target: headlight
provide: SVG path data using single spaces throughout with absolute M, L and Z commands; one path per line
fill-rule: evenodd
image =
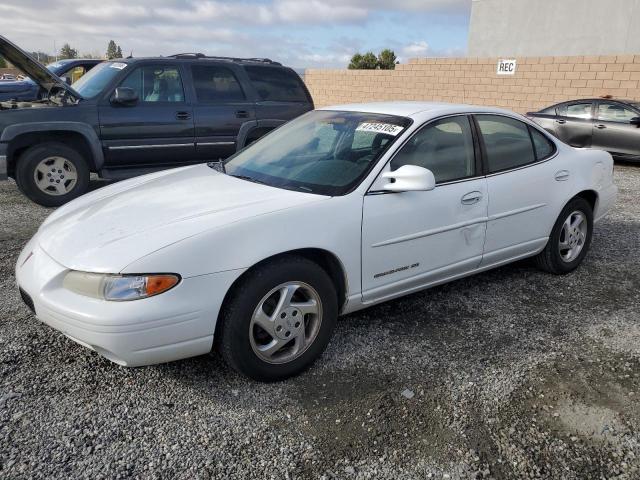
M 179 283 L 181 276 L 174 274 L 124 275 L 99 274 L 75 271 L 70 271 L 63 280 L 63 286 L 67 289 L 81 295 L 111 301 L 128 301 L 146 298 L 166 292 Z

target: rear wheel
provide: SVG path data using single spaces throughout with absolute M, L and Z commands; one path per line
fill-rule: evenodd
M 16 169 L 16 179 L 18 187 L 28 198 L 45 207 L 57 207 L 85 193 L 89 184 L 90 173 L 86 163 L 78 151 L 62 143 L 51 142 L 33 146 L 24 152 L 19 159 Z
M 250 378 L 261 381 L 276 381 L 296 375 L 309 367 L 326 348 L 334 328 L 338 311 L 336 291 L 327 273 L 316 264 L 306 259 L 297 257 L 284 257 L 258 267 L 247 275 L 227 300 L 223 309 L 217 334 L 217 343 L 224 359 L 231 367 Z
M 593 213 L 590 205 L 584 198 L 576 197 L 569 202 L 564 208 L 555 224 L 546 247 L 542 252 L 535 257 L 538 267 L 553 274 L 564 274 L 575 270 L 580 264 L 586 255 L 591 244 L 593 227 Z

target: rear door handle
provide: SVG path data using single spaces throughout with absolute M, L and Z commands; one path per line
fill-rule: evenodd
M 176 113 L 176 119 L 181 120 L 188 120 L 191 118 L 191 114 L 189 112 L 183 111 L 181 111 Z
M 565 124 L 566 122 L 567 121 L 562 119 L 559 119 L 555 120 L 556 123 L 561 124 Z
M 461 198 L 461 203 L 464 205 L 472 205 L 478 203 L 482 198 L 482 193 L 477 191 L 473 191 L 466 194 Z
M 562 171 L 558 171 L 555 175 L 555 180 L 558 181 L 566 181 L 568 180 L 570 176 L 570 172 L 566 170 L 560 170 Z
M 597 124 L 596 123 L 595 128 L 600 129 L 606 129 L 607 127 L 606 125 L 602 124 Z
M 236 112 L 236 117 L 239 118 L 248 118 L 249 116 L 249 112 L 247 111 L 241 110 Z

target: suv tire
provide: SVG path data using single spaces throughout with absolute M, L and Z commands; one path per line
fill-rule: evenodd
M 253 270 L 235 287 L 226 301 L 221 313 L 216 334 L 217 347 L 227 364 L 240 373 L 255 380 L 268 382 L 281 380 L 298 374 L 307 369 L 324 351 L 332 335 L 338 314 L 338 304 L 336 290 L 328 274 L 317 264 L 305 258 L 294 256 L 285 256 L 259 266 Z
M 28 198 L 45 207 L 58 207 L 81 195 L 87 191 L 89 184 L 90 172 L 86 163 L 78 151 L 66 144 L 55 142 L 47 142 L 30 147 L 19 158 L 16 169 L 16 181 L 19 188 Z

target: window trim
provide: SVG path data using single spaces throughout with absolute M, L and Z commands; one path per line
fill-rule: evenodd
M 485 173 L 484 177 L 490 177 L 501 174 L 526 168 L 546 162 L 557 156 L 559 150 L 555 141 L 545 132 L 528 122 L 507 114 L 488 112 L 472 113 L 474 121 L 477 126 L 478 137 L 480 141 L 482 149 L 482 153 L 483 169 Z M 508 168 L 492 172 L 490 170 L 488 162 L 488 157 L 485 144 L 484 139 L 477 121 L 477 117 L 482 115 L 498 116 L 508 118 L 519 122 L 526 126 L 534 155 L 534 161 L 516 167 Z M 533 128 L 540 133 L 551 142 L 554 148 L 552 154 L 539 160 L 537 158 L 535 146 L 530 129 Z
M 171 68 L 176 70 L 179 76 L 180 83 L 182 87 L 183 97 L 182 101 L 164 101 L 150 102 L 139 99 L 135 106 L 162 105 L 162 106 L 173 105 L 181 105 L 188 104 L 187 99 L 187 90 L 185 87 L 184 76 L 184 72 L 179 65 L 172 64 L 152 63 L 140 63 L 133 68 L 122 77 L 118 79 L 110 94 L 105 98 L 110 99 L 115 89 L 120 87 L 125 81 L 139 69 L 144 68 L 151 67 Z
M 619 101 L 613 100 L 603 100 L 605 99 L 597 101 L 593 118 L 593 121 L 598 122 L 609 122 L 617 124 L 626 125 L 630 124 L 628 122 L 612 120 L 607 120 L 598 118 L 599 113 L 601 104 L 615 104 L 620 106 L 627 110 L 634 112 L 640 117 L 640 111 L 628 104 Z
M 479 178 L 483 176 L 481 157 L 475 129 L 475 125 L 469 113 L 457 113 L 455 114 L 449 114 L 434 118 L 425 123 L 413 132 L 410 135 L 396 150 L 385 164 L 384 168 L 391 163 L 402 150 L 410 140 L 420 133 L 423 130 L 432 126 L 437 122 L 448 118 L 459 117 L 465 117 L 469 123 L 473 146 L 473 156 L 474 154 L 473 167 L 474 172 L 472 175 L 468 176 L 436 183 L 436 187 L 443 185 L 458 183 L 470 180 L 475 178 Z M 377 180 L 377 176 L 373 181 Z
M 222 65 L 214 63 L 207 64 L 205 63 L 197 64 L 199 63 L 189 63 L 188 69 L 191 80 L 193 86 L 194 104 L 205 105 L 224 105 L 243 104 L 251 102 L 248 94 L 236 72 L 233 69 L 226 65 Z M 239 100 L 219 102 L 211 101 L 203 101 L 198 98 L 198 90 L 196 86 L 194 71 L 195 67 L 208 68 L 222 68 L 229 71 L 238 84 L 244 98 Z

